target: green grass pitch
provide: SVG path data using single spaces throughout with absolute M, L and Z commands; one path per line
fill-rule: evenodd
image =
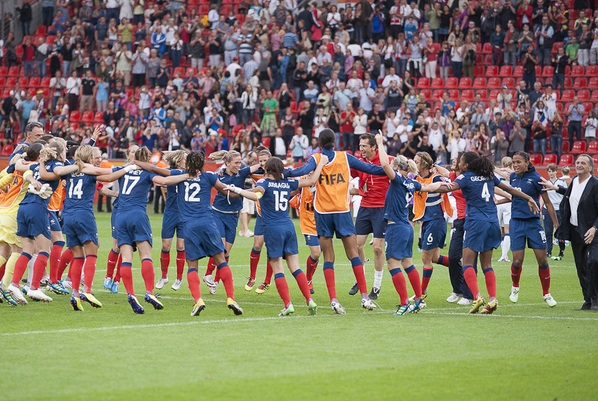
M 179 292 L 169 289 L 176 272 L 171 266 L 169 284 L 159 293 L 166 309 L 157 312 L 147 303 L 145 316 L 132 313 L 122 286 L 117 296 L 102 289 L 107 253 L 111 243 L 109 214 L 98 214 L 101 245 L 93 291 L 105 307 L 94 310 L 86 303 L 84 313 L 73 312 L 66 296 L 53 295 L 52 304 L 30 303 L 27 307 L 0 305 L 0 347 L 4 369 L 0 377 L 0 400 L 355 400 L 362 399 L 385 400 L 540 400 L 598 400 L 595 364 L 598 359 L 598 314 L 577 310 L 583 302 L 569 247 L 563 261 L 551 263 L 552 294 L 559 303 L 553 310 L 543 303 L 535 260 L 529 251 L 526 256 L 518 305 L 509 303 L 510 269 L 507 263 L 495 263 L 500 306 L 493 316 L 467 315 L 468 308 L 445 303 L 450 290 L 447 268 L 437 265 L 429 288 L 428 307 L 417 315 L 392 316 L 399 298 L 386 271 L 377 312 L 362 312 L 359 298 L 346 295 L 355 278 L 337 240 L 336 282 L 340 301 L 347 309 L 347 316 L 332 315 L 320 265 L 315 277 L 315 300 L 320 306 L 317 317 L 310 317 L 292 275 L 286 274 L 297 313 L 291 317 L 276 317 L 282 305 L 274 286 L 262 296 L 244 291 L 252 239 L 237 237 L 230 262 L 234 275 L 237 301 L 245 310 L 244 316 L 236 317 L 226 308 L 223 287 L 212 297 L 202 282 L 202 292 L 208 308 L 198 317 L 188 317 L 193 305 L 185 280 Z M 155 277 L 159 277 L 160 216 L 149 214 L 154 228 Z M 135 288 L 139 294 L 144 294 L 138 259 L 134 263 Z M 258 281 L 264 276 L 265 250 L 258 271 Z M 300 247 L 300 261 L 307 257 L 307 247 Z M 421 272 L 420 254 L 414 252 L 414 259 Z M 371 285 L 372 269 L 369 265 L 365 276 Z M 485 292 L 483 277 L 479 278 L 480 288 Z

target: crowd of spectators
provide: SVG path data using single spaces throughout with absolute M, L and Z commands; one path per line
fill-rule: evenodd
M 24 87 L 19 78 L 5 95 L 0 108 L 0 131 L 4 145 L 12 143 L 27 121 L 43 121 L 53 135 L 85 143 L 91 136 L 93 124 L 102 123 L 105 127 L 97 143 L 111 158 L 122 157 L 129 144 L 145 145 L 154 150 L 203 149 L 207 154 L 220 149 L 235 149 L 245 154 L 260 144 L 267 144 L 275 156 L 301 161 L 317 150 L 318 133 L 328 127 L 337 133 L 337 148 L 357 152 L 360 134 L 382 131 L 387 138 L 388 154 L 413 157 L 417 151 L 428 151 L 437 162 L 450 163 L 460 151 L 473 150 L 499 161 L 502 157 L 520 150 L 561 155 L 564 139 L 571 147 L 575 141 L 596 139 L 597 113 L 575 97 L 565 104 L 560 103 L 567 75 L 574 66 L 588 67 L 598 64 L 598 10 L 587 0 L 562 1 L 457 1 L 443 2 L 396 0 L 334 4 L 302 2 L 299 6 L 296 0 L 207 1 L 97 0 L 41 0 L 43 23 L 36 31 L 31 26 L 31 0 L 25 0 L 17 16 L 26 35 L 19 44 L 12 33 L 0 41 L 0 64 L 8 68 L 19 66 L 22 76 L 40 85 Z M 475 87 L 473 99 L 465 100 L 430 84 L 456 78 L 462 81 L 482 76 L 489 66 L 521 68 L 512 87 L 505 85 L 495 93 Z M 554 68 L 550 79 L 537 77 L 537 66 Z M 480 52 L 487 50 L 488 59 Z

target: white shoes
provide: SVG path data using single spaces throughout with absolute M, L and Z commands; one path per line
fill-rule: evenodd
M 498 262 L 504 262 L 508 263 L 512 262 L 507 258 L 509 257 L 502 258 L 504 257 L 502 257 L 498 259 Z
M 551 295 L 552 294 L 547 294 L 543 296 L 544 301 L 548 304 L 549 307 L 554 307 L 558 304 L 557 303 Z
M 466 306 L 471 304 L 472 302 L 472 300 L 465 298 L 461 298 L 457 303 L 457 305 Z
M 516 303 L 518 302 L 518 296 L 520 289 L 519 287 L 512 287 L 511 291 L 509 295 L 509 298 L 511 302 Z M 556 302 L 555 303 L 556 305 Z
M 160 290 L 161 289 L 165 286 L 166 283 L 168 283 L 168 279 L 167 277 L 165 278 L 160 278 L 160 280 L 155 284 L 155 288 Z
M 182 281 L 177 279 L 173 284 L 171 287 L 172 290 L 177 291 L 180 289 Z
M 8 287 L 8 289 L 7 289 L 17 303 L 22 305 L 26 305 L 29 303 L 23 295 L 19 287 L 11 283 Z
M 203 280 L 208 287 L 212 287 L 216 286 L 216 285 L 213 280 L 213 276 L 211 274 L 209 275 L 205 275 L 203 276 Z
M 362 299 L 361 304 L 362 308 L 372 311 L 376 309 L 376 305 L 369 299 Z
M 331 302 L 330 306 L 335 314 L 344 315 L 347 313 L 340 303 L 336 302 Z
M 456 293 L 452 292 L 448 298 L 445 300 L 449 303 L 454 303 L 458 301 L 461 297 L 462 296 Z
M 251 231 L 249 230 L 245 232 L 240 232 L 239 235 L 243 237 L 253 237 L 254 235 L 255 234 Z
M 30 289 L 27 294 L 28 297 L 32 299 L 44 302 L 52 302 L 53 300 L 52 298 L 48 296 L 40 289 L 32 290 Z

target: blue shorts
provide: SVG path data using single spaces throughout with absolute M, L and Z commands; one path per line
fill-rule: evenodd
M 444 248 L 445 244 L 446 234 L 446 221 L 443 219 L 437 219 L 428 221 L 422 223 L 421 230 L 422 246 L 422 250 L 431 250 L 437 248 Z
M 119 247 L 123 245 L 129 245 L 133 246 L 137 243 L 147 241 L 152 245 L 152 231 L 149 219 L 146 213 L 141 213 L 138 211 L 130 212 L 120 211 L 116 223 L 116 237 Z
M 214 210 L 212 210 L 213 217 L 216 225 L 219 231 L 221 238 L 225 238 L 225 241 L 233 245 L 236 237 L 236 232 L 238 221 L 238 213 L 224 213 Z
M 391 259 L 402 260 L 408 258 L 412 258 L 414 234 L 414 231 L 410 224 L 388 224 L 386 230 L 385 238 L 386 258 L 387 260 Z
M 92 211 L 87 212 L 79 212 L 76 214 L 69 214 L 63 215 L 63 229 L 66 239 L 67 247 L 82 246 L 88 242 L 92 242 L 96 245 L 99 245 L 98 236 L 98 232 L 95 218 Z
M 353 223 L 352 217 L 350 212 L 341 213 L 321 214 L 317 212 L 314 212 L 318 236 L 321 237 L 332 238 L 336 232 L 336 238 L 343 238 L 348 236 L 355 235 L 355 227 Z
M 256 217 L 256 223 L 254 229 L 254 236 L 263 236 L 264 234 L 264 229 L 263 218 L 258 214 Z
M 466 219 L 464 227 L 463 248 L 468 248 L 478 253 L 487 251 L 498 248 L 500 246 L 502 238 L 500 226 L 497 222 L 478 221 L 473 219 Z
M 358 213 L 355 223 L 355 230 L 357 235 L 368 235 L 373 232 L 373 238 L 384 238 L 387 225 L 387 223 L 384 217 L 384 207 L 380 208 L 368 208 L 360 207 Z
M 540 218 L 528 219 L 519 219 L 511 218 L 509 231 L 511 239 L 511 251 L 525 250 L 526 246 L 532 249 L 546 249 L 546 236 Z
M 298 254 L 298 243 L 294 225 L 289 221 L 288 223 L 265 226 L 264 236 L 264 240 L 267 247 L 267 252 L 268 258 L 279 258 L 289 254 Z
M 55 211 L 48 211 L 49 220 L 50 226 L 50 230 L 53 231 L 58 231 L 58 232 L 62 231 L 62 229 L 60 224 L 60 220 L 58 219 L 57 212 Z
M 320 246 L 320 242 L 318 236 L 316 235 L 310 235 L 304 234 L 305 242 L 307 246 Z
M 208 256 L 212 256 L 224 252 L 224 248 L 222 240 L 220 236 L 218 228 L 213 218 L 205 218 L 207 219 L 193 220 L 185 222 L 185 244 L 186 258 L 189 260 L 197 260 Z
M 18 228 L 16 234 L 18 236 L 32 239 L 41 234 L 45 236 L 46 238 L 51 239 L 50 223 L 49 221 L 47 208 L 43 205 L 32 203 L 21 205 L 20 204 L 17 215 L 17 224 Z
M 117 216 L 118 208 L 114 207 L 113 207 L 111 215 L 111 219 L 112 237 L 113 239 L 117 239 L 116 232 L 116 228 Z
M 161 237 L 163 239 L 172 239 L 176 231 L 177 238 L 184 239 L 184 226 L 179 215 L 178 214 L 164 213 L 162 222 Z

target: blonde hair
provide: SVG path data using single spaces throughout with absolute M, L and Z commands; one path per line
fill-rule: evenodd
M 502 167 L 510 167 L 512 166 L 513 162 L 512 158 L 507 156 L 502 158 L 501 163 Z
M 211 153 L 209 157 L 211 160 L 218 161 L 224 160 L 224 163 L 227 164 L 237 157 L 242 157 L 240 153 L 237 151 L 230 151 L 222 150 L 215 152 Z
M 76 151 L 74 156 L 75 160 L 76 161 L 80 161 L 79 160 L 85 163 L 91 163 L 93 157 L 94 149 L 92 146 L 88 145 L 84 145 L 79 147 Z
M 44 147 L 40 152 L 40 160 L 48 161 L 50 160 L 59 159 L 62 155 L 65 150 L 65 146 L 59 141 L 56 140 Z M 63 139 L 62 142 L 66 143 Z
M 415 162 L 413 160 L 409 159 L 402 155 L 400 155 L 395 157 L 394 162 L 398 165 L 399 169 L 405 171 L 409 172 L 413 174 L 417 174 L 418 172 L 417 166 Z
M 421 151 L 423 152 L 417 152 L 415 155 L 421 157 L 422 167 L 429 169 L 433 167 L 434 163 L 434 162 L 431 156 L 426 152 Z
M 149 162 L 151 158 L 152 154 L 150 150 L 145 146 L 138 148 L 136 152 L 135 153 L 135 160 L 142 162 Z
M 168 151 L 164 152 L 163 156 L 163 160 L 170 165 L 171 168 L 177 168 L 177 167 L 182 161 L 186 160 L 188 153 L 186 150 L 180 150 L 172 151 Z

